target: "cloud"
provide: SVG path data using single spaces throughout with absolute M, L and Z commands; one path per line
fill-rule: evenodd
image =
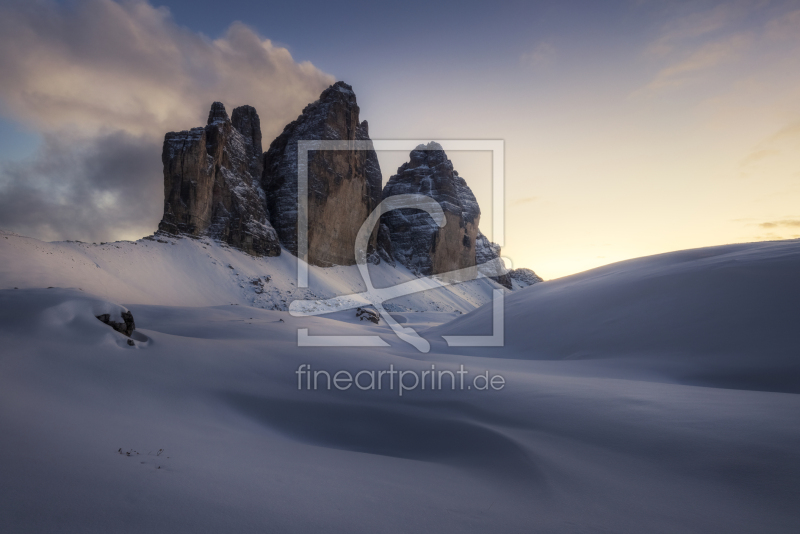
M 785 220 L 772 221 L 760 223 L 758 227 L 767 228 L 771 228 L 784 227 L 795 228 L 800 227 L 800 220 L 785 219 Z
M 756 149 L 751 152 L 742 160 L 741 167 L 747 167 L 757 163 L 772 156 L 780 154 L 780 150 L 770 149 Z
M 742 239 L 743 242 L 749 242 L 772 241 L 780 241 L 790 239 L 795 239 L 800 238 L 800 234 L 796 234 L 785 236 L 778 235 L 774 233 L 769 233 L 757 235 L 753 235 Z
M 767 37 L 778 40 L 787 40 L 796 41 L 798 38 L 798 31 L 800 28 L 800 9 L 786 13 L 780 17 L 769 21 L 766 27 Z
M 776 157 L 785 154 L 791 156 L 797 153 L 797 149 L 800 144 L 800 122 L 796 122 L 782 128 L 775 133 L 759 143 L 743 158 L 740 164 L 741 171 L 746 171 L 767 159 Z M 743 172 L 744 177 L 749 175 L 745 172 Z
M 261 118 L 264 140 L 268 143 L 335 79 L 308 62 L 295 62 L 289 51 L 261 37 L 242 23 L 233 23 L 222 37 L 213 40 L 176 24 L 166 8 L 156 8 L 145 1 L 79 0 L 63 5 L 43 0 L 32 0 L 0 6 L 0 112 L 40 134 L 45 140 L 36 158 L 23 164 L 4 164 L 0 170 L 0 226 L 52 239 L 85 238 L 102 234 L 108 239 L 136 231 L 150 233 L 160 217 L 163 186 L 160 168 L 160 147 L 165 132 L 186 129 L 204 124 L 211 102 L 221 99 L 229 109 L 246 103 L 255 106 Z M 23 198 L 25 206 L 15 207 Z
M 742 238 L 742 241 L 748 241 L 752 242 L 761 241 L 773 241 L 800 238 L 800 234 L 796 233 L 800 228 L 800 219 L 793 217 L 787 217 L 758 223 L 755 219 L 750 218 L 733 220 L 736 222 L 743 222 L 746 226 L 759 228 L 764 233 L 754 234 Z
M 648 46 L 646 51 L 649 55 L 664 56 L 681 49 L 688 43 L 694 43 L 724 29 L 747 15 L 748 11 L 753 7 L 750 2 L 730 2 L 721 3 L 710 8 L 698 10 L 692 8 L 689 13 L 669 19 L 658 38 Z
M 150 177 L 160 177 L 160 144 L 142 136 L 134 136 L 121 130 L 101 136 L 81 139 L 45 133 L 40 157 L 32 160 L 6 164 L 3 170 L 4 179 L 0 189 L 0 228 L 12 228 L 18 233 L 47 240 L 72 239 L 94 242 L 122 239 L 135 239 L 153 232 L 152 222 L 160 219 L 163 202 L 163 186 L 152 187 Z
M 529 196 L 531 197 L 526 197 L 515 200 L 511 202 L 511 205 L 519 205 L 533 202 L 538 200 L 539 197 L 535 196 Z
M 784 55 L 792 56 L 795 45 L 799 42 L 797 28 L 800 21 L 800 10 L 795 10 L 791 2 L 777 2 L 766 0 L 736 0 L 723 2 L 711 0 L 712 2 L 679 3 L 667 4 L 666 11 L 677 11 L 680 15 L 671 17 L 647 47 L 642 57 L 657 66 L 649 82 L 633 94 L 647 93 L 651 94 L 668 89 L 678 88 L 700 81 L 719 82 L 724 79 L 727 87 L 735 85 L 732 79 L 744 80 L 753 75 L 754 69 L 781 61 Z M 725 71 L 726 77 L 721 77 L 722 67 L 735 64 L 736 68 Z
M 793 141 L 800 139 L 800 120 L 781 129 L 769 138 L 766 142 L 773 143 L 771 142 Z
M 521 54 L 520 58 L 520 62 L 523 66 L 536 68 L 548 66 L 555 60 L 557 49 L 551 44 L 546 42 L 541 42 L 534 49 L 528 52 Z
M 647 85 L 646 89 L 653 91 L 674 87 L 679 87 L 693 80 L 695 76 L 703 74 L 725 63 L 731 62 L 741 56 L 753 42 L 753 36 L 746 32 L 705 44 L 676 61 L 660 70 L 652 81 Z

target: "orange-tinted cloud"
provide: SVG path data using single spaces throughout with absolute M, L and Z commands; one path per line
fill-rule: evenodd
M 230 105 L 251 104 L 258 110 L 267 134 L 277 134 L 284 125 L 295 118 L 306 104 L 315 100 L 334 79 L 307 62 L 297 64 L 287 49 L 274 45 L 241 23 L 233 23 L 223 37 L 213 40 L 177 25 L 166 8 L 156 8 L 141 0 L 121 4 L 108 0 L 79 0 L 72 8 L 35 0 L 0 8 L 0 97 L 5 115 L 39 129 L 51 131 L 67 127 L 90 133 L 111 129 L 121 129 L 133 135 L 163 136 L 165 131 L 193 127 L 204 119 L 211 102 L 221 100 Z
M 760 223 L 759 226 L 763 228 L 793 227 L 800 227 L 800 220 L 780 220 L 776 221 L 771 221 Z
M 215 40 L 177 25 L 166 8 L 156 8 L 142 0 L 119 3 L 109 0 L 76 0 L 66 6 L 43 0 L 32 0 L 0 6 L 0 113 L 39 133 L 44 141 L 37 155 L 28 161 L 7 163 L 0 167 L 0 227 L 44 239 L 108 240 L 140 237 L 155 230 L 162 204 L 161 143 L 166 132 L 204 125 L 211 102 L 219 100 L 231 108 L 250 103 L 260 114 L 264 139 L 267 144 L 335 79 L 308 62 L 297 63 L 286 48 L 277 46 L 240 22 L 232 24 L 223 37 Z

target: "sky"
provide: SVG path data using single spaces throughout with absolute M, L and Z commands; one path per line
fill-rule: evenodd
M 164 132 L 202 125 L 211 101 L 221 100 L 229 107 L 254 104 L 262 119 L 265 145 L 331 82 L 342 79 L 352 85 L 373 139 L 502 139 L 505 144 L 504 254 L 517 267 L 529 267 L 548 280 L 623 259 L 699 246 L 800 237 L 800 1 L 714 1 L 406 2 L 387 5 L 378 2 L 144 1 L 74 0 L 59 2 L 0 0 L 0 181 L 0 228 L 47 240 L 70 239 L 101 241 L 138 238 L 153 233 L 162 213 L 163 191 L 160 156 Z M 448 153 L 475 192 L 482 209 L 481 230 L 492 237 L 491 154 Z M 379 156 L 385 181 L 408 155 L 382 152 Z

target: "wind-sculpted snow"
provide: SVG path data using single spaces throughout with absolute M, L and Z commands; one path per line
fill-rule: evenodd
M 797 500 L 800 482 L 800 396 L 789 392 L 796 383 L 800 242 L 751 244 L 681 252 L 620 263 L 564 279 L 539 283 L 506 297 L 506 347 L 449 349 L 440 335 L 480 334 L 490 327 L 483 309 L 420 333 L 431 341 L 432 351 L 424 355 L 394 338 L 388 325 L 359 320 L 351 311 L 329 317 L 294 317 L 288 313 L 245 305 L 212 305 L 216 291 L 237 294 L 221 273 L 255 287 L 282 284 L 279 265 L 293 257 L 255 258 L 204 240 L 169 240 L 97 245 L 40 242 L 2 233 L 0 243 L 0 445 L 0 516 L 8 532 L 435 532 L 439 533 L 532 532 L 702 532 L 794 534 L 800 521 Z M 460 371 L 504 376 L 505 388 L 487 391 L 455 388 L 399 390 L 327 387 L 322 374 L 317 388 L 306 388 L 296 372 L 301 364 L 326 373 Z M 320 335 L 382 335 L 391 347 L 297 347 L 299 327 Z M 120 314 L 127 309 L 137 317 L 134 344 L 96 319 L 96 314 Z M 183 304 L 164 305 L 188 288 L 174 272 L 193 264 L 196 295 L 185 295 Z M 337 279 L 341 293 L 348 268 L 311 269 L 311 277 Z M 417 325 L 436 313 L 396 313 L 399 322 Z M 272 278 L 251 284 L 257 265 L 269 265 Z M 393 269 L 370 265 L 390 286 Z M 57 279 L 84 289 L 45 288 Z M 195 253 L 209 253 L 207 265 Z M 140 301 L 129 300 L 138 287 Z
M 793 241 L 725 246 L 684 251 L 621 262 L 546 283 L 538 283 L 525 290 L 512 293 L 506 297 L 506 348 L 517 358 L 549 360 L 589 360 L 630 370 L 644 368 L 669 380 L 679 380 L 683 382 L 800 393 L 800 329 L 796 328 L 800 298 L 800 241 Z M 447 332 L 470 333 L 491 319 L 491 306 L 486 306 L 447 325 Z

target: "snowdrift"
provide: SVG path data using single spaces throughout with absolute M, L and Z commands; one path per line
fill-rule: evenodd
M 104 245 L 48 244 L 11 236 L 1 238 L 0 341 L 0 529 L 16 532 L 446 532 L 795 533 L 800 522 L 800 397 L 775 375 L 794 376 L 798 242 L 764 243 L 680 252 L 620 263 L 557 281 L 543 283 L 506 296 L 505 348 L 447 348 L 439 335 L 484 335 L 492 326 L 486 307 L 422 332 L 433 346 L 427 355 L 396 339 L 385 325 L 356 321 L 354 317 L 296 317 L 272 307 L 291 294 L 290 264 L 282 276 L 280 268 L 201 241 Z M 500 390 L 452 389 L 378 390 L 298 389 L 299 365 L 331 372 L 395 368 L 420 373 L 433 368 L 503 375 L 506 386 Z M 297 347 L 297 329 L 303 327 L 322 335 L 380 334 L 391 347 Z M 134 314 L 139 337 L 132 348 L 122 334 L 95 318 L 99 313 L 120 314 L 127 308 Z M 480 303 L 475 289 L 429 299 L 434 305 Z M 261 301 L 250 279 L 271 274 L 276 296 Z M 407 325 L 439 323 L 435 311 L 397 313 Z M 324 278 L 330 270 L 315 273 L 330 291 L 356 287 L 356 278 Z
M 622 262 L 531 287 L 505 297 L 505 348 L 497 353 L 499 357 L 538 360 L 612 360 L 619 371 L 648 370 L 681 382 L 800 393 L 800 240 L 787 241 L 724 246 L 676 252 Z M 491 304 L 433 330 L 429 334 L 468 335 L 491 326 Z M 480 354 L 479 349 L 466 350 L 467 354 Z

